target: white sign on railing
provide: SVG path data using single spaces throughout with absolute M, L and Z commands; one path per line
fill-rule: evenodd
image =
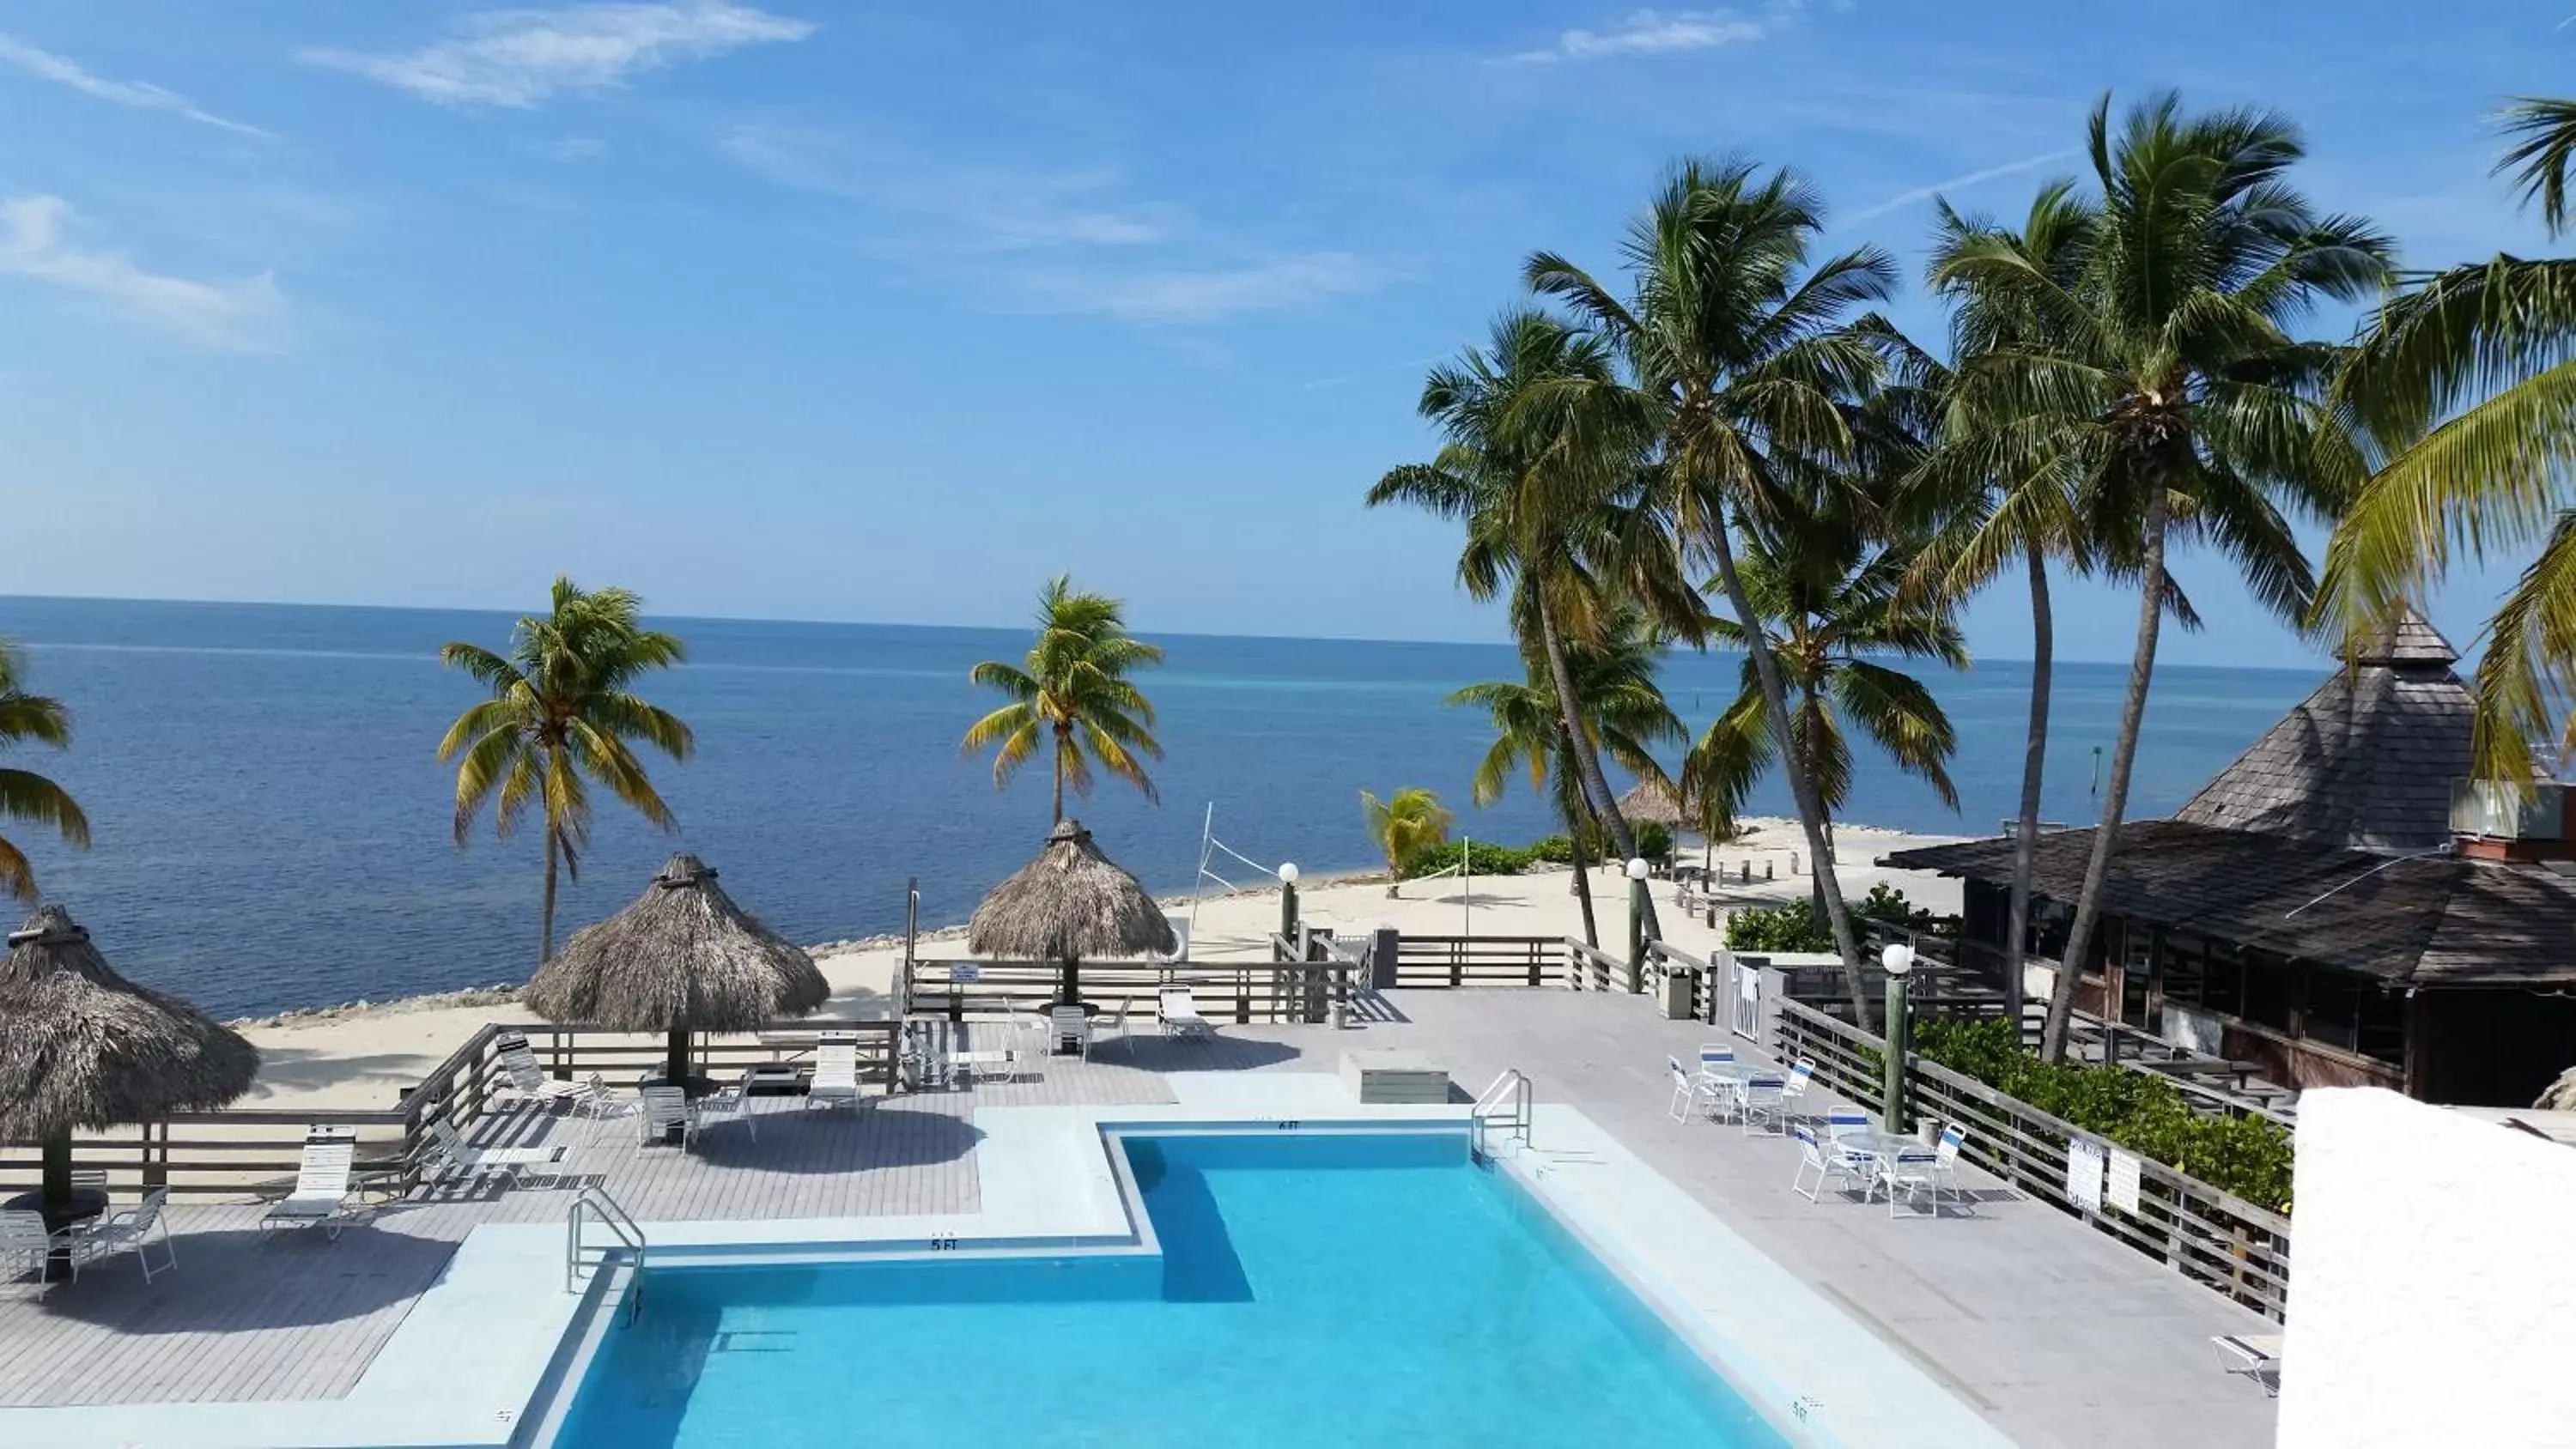
M 968 962 L 950 963 L 946 970 L 951 983 L 968 983 L 979 982 L 983 976 L 980 964 Z
M 2140 1214 L 2142 1163 L 2137 1154 L 2115 1149 L 2109 1154 L 2107 1197 L 2111 1206 L 2133 1216 Z
M 2071 1202 L 2086 1212 L 2098 1213 L 2102 1206 L 2106 1161 L 2102 1145 L 2083 1139 L 2071 1139 L 2067 1146 L 2066 1195 Z

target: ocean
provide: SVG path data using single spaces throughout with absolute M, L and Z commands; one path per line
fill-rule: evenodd
M 45 828 L 0 821 L 35 863 L 46 898 L 68 905 L 121 972 L 226 1017 L 523 980 L 536 956 L 543 857 L 535 833 L 497 841 L 487 818 L 462 850 L 450 838 L 452 775 L 434 745 L 476 689 L 434 657 L 451 638 L 503 646 L 514 616 L 489 612 L 0 597 L 0 634 L 26 649 L 32 690 L 61 698 L 76 716 L 71 750 L 17 749 L 4 762 L 47 772 L 75 793 L 93 822 L 94 848 L 73 852 Z M 919 876 L 925 927 L 962 921 L 983 892 L 1034 853 L 1050 824 L 1043 763 L 997 794 L 987 760 L 959 757 L 958 735 L 997 700 L 967 683 L 971 663 L 1025 652 L 1021 630 L 663 618 L 690 645 L 690 662 L 643 687 L 696 730 L 697 756 L 650 766 L 680 825 L 665 836 L 601 794 L 591 849 L 561 902 L 559 933 L 612 913 L 635 897 L 668 852 L 687 848 L 717 865 L 733 897 L 788 937 L 809 943 L 900 931 L 906 877 Z M 1467 780 L 1491 738 L 1482 713 L 1442 704 L 1457 685 L 1519 675 L 1509 646 L 1166 635 L 1167 664 L 1142 679 L 1160 714 L 1159 809 L 1111 778 L 1075 807 L 1106 851 L 1160 893 L 1190 890 L 1210 805 L 1217 837 L 1247 857 L 1321 871 L 1373 865 L 1357 794 L 1420 785 L 1436 789 L 1475 838 L 1520 843 L 1556 828 L 1522 778 L 1491 808 L 1470 807 Z M 1933 833 L 1993 833 L 2018 800 L 2028 664 L 1999 660 L 1931 681 L 1957 727 L 1959 812 L 1862 746 L 1846 819 Z M 2165 814 L 2317 683 L 2317 671 L 2161 668 L 2133 791 L 2132 816 Z M 2059 665 L 2045 814 L 2072 823 L 2095 816 L 2096 748 L 2108 759 L 2126 666 Z M 1677 653 L 1662 672 L 1667 695 L 1696 729 L 1732 698 L 1740 668 L 1734 658 Z M 1754 808 L 1787 814 L 1786 791 L 1772 785 Z

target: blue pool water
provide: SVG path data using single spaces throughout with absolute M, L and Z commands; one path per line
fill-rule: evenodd
M 560 1442 L 578 1449 L 719 1449 L 813 1445 L 962 1446 L 1452 1446 L 1689 1445 L 1696 1449 L 1771 1449 L 1785 1442 L 1511 1180 L 1468 1162 L 1462 1138 L 1447 1134 L 1367 1137 L 1178 1137 L 1130 1141 L 1131 1159 L 1165 1257 L 1000 1259 L 653 1272 L 640 1320 L 608 1336 Z

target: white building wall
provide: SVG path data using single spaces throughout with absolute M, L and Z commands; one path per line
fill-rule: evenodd
M 2376 1089 L 2310 1090 L 2299 1103 L 2291 1279 L 2277 1444 L 2283 1449 L 2416 1449 L 2426 1446 L 2576 1446 L 2576 1396 L 2568 1391 L 2576 1366 L 2576 1149 Z

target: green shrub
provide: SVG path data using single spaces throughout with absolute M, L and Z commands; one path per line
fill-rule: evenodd
M 1801 898 L 1772 907 L 1738 908 L 1728 916 L 1724 943 L 1730 951 L 1764 953 L 1789 952 L 1828 952 L 1836 950 L 1830 927 L 1808 899 Z
M 1639 856 L 1651 860 L 1668 860 L 1673 853 L 1674 841 L 1671 829 L 1661 822 L 1649 821 L 1637 825 L 1632 832 Z
M 2014 1024 L 2000 1017 L 1973 1021 L 1923 1020 L 1915 1027 L 1915 1050 L 1920 1056 L 2254 1204 L 2284 1212 L 2289 1211 L 2293 1155 L 2291 1135 L 2278 1124 L 2259 1117 L 2209 1117 L 2196 1112 L 2174 1084 L 2160 1077 L 2115 1066 L 2048 1063 L 2020 1048 Z
M 1455 871 L 1462 857 L 1472 850 L 1471 864 L 1474 873 L 1480 875 L 1515 875 L 1525 871 L 1536 858 L 1531 851 L 1480 841 L 1452 841 L 1416 853 L 1407 860 L 1401 878 L 1412 879 Z

